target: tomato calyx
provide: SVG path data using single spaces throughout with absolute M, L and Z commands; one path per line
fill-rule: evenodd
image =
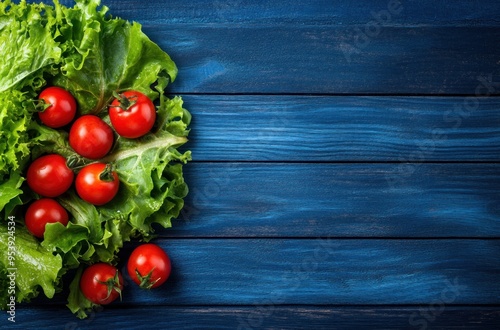
M 152 281 L 151 279 L 153 272 L 155 268 L 153 268 L 147 275 L 143 276 L 142 276 L 138 270 L 139 269 L 135 269 L 136 275 L 137 277 L 140 281 L 139 287 L 143 289 L 150 289 L 162 278 L 157 278 L 156 280 Z
M 45 100 L 33 100 L 34 108 L 35 108 L 35 112 L 43 112 L 47 109 L 52 106 L 52 104 L 44 101 Z
M 99 175 L 99 179 L 102 181 L 108 182 L 112 182 L 116 179 L 115 178 L 113 174 L 115 170 L 115 167 L 113 163 L 107 163 L 104 169 Z
M 111 105 L 111 107 L 118 107 L 124 111 L 129 111 L 133 105 L 137 104 L 137 95 L 132 95 L 134 96 L 127 97 L 115 91 L 113 91 L 113 95 L 119 102 L 119 106 Z
M 72 155 L 67 158 L 66 164 L 70 169 L 75 170 L 79 170 L 86 165 L 86 163 L 83 157 Z
M 120 283 L 118 270 L 117 270 L 114 277 L 107 280 L 108 281 L 103 281 L 97 280 L 97 282 L 101 284 L 106 286 L 107 290 L 107 296 L 104 298 L 100 300 L 102 301 L 106 301 L 111 295 L 113 291 L 115 291 L 119 294 L 120 298 L 120 302 L 122 299 L 122 291 L 120 287 L 121 285 Z
M 74 171 L 78 172 L 86 166 L 90 164 L 95 162 L 95 161 L 87 159 L 87 158 L 77 155 L 72 155 L 67 158 L 66 165 L 71 169 Z

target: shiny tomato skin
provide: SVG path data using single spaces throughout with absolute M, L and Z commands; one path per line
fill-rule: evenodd
M 38 114 L 42 123 L 51 128 L 60 128 L 70 123 L 76 115 L 77 105 L 75 98 L 66 90 L 59 87 L 53 86 L 45 89 L 39 94 L 39 99 L 44 101 L 47 104 L 51 104 L 46 109 Z
M 42 198 L 32 203 L 28 208 L 25 215 L 25 224 L 28 230 L 36 237 L 43 238 L 46 224 L 58 222 L 66 226 L 69 221 L 69 216 L 67 212 L 56 200 L 49 198 Z
M 140 137 L 148 133 L 154 125 L 156 118 L 156 109 L 152 101 L 145 95 L 137 91 L 126 91 L 120 94 L 121 99 L 115 98 L 109 108 L 109 115 L 112 126 L 120 136 L 131 139 Z
M 106 156 L 112 147 L 114 138 L 112 129 L 108 124 L 98 117 L 94 115 L 85 115 L 78 118 L 71 127 L 69 135 L 69 144 L 78 154 L 84 157 L 95 160 Z
M 66 165 L 66 160 L 63 156 L 56 154 L 50 154 L 37 158 L 29 167 L 27 173 L 27 182 L 29 187 L 36 193 L 45 197 L 56 197 L 67 191 L 73 183 L 74 175 L 73 171 Z
M 83 295 L 90 301 L 95 304 L 106 305 L 114 301 L 120 296 L 123 289 L 123 280 L 122 276 L 116 267 L 106 263 L 97 263 L 90 266 L 84 270 L 80 279 L 80 289 Z
M 109 179 L 103 179 L 100 177 L 103 172 L 107 171 L 106 164 L 102 163 L 93 163 L 84 167 L 77 175 L 75 182 L 75 187 L 78 194 L 85 201 L 94 205 L 103 205 L 111 201 L 117 193 L 119 188 L 119 179 L 118 174 L 114 171 L 109 171 Z
M 163 284 L 168 278 L 171 272 L 171 262 L 169 257 L 165 251 L 156 244 L 147 243 L 139 246 L 133 250 L 128 260 L 127 267 L 127 271 L 134 282 L 144 288 L 150 289 L 151 288 L 155 288 Z

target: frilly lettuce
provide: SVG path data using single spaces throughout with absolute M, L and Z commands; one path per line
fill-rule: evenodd
M 116 254 L 126 241 L 136 237 L 147 240 L 151 237 L 155 224 L 170 228 L 172 219 L 178 216 L 188 189 L 183 177 L 182 167 L 191 157 L 190 151 L 181 153 L 177 148 L 187 142 L 188 128 L 191 118 L 180 97 L 169 98 L 163 93 L 167 86 L 176 79 L 177 69 L 172 59 L 142 32 L 140 24 L 111 17 L 98 0 L 77 0 L 73 8 L 64 7 L 54 0 L 54 5 L 0 2 L 0 48 L 4 54 L 0 59 L 0 220 L 0 284 L 8 282 L 6 276 L 7 216 L 16 216 L 16 261 L 18 265 L 16 284 L 16 297 L 19 302 L 35 297 L 41 289 L 49 299 L 61 286 L 61 279 L 68 269 L 78 268 L 72 284 L 68 305 L 81 318 L 92 305 L 80 295 L 77 282 L 83 266 L 97 261 L 116 262 Z M 93 113 L 109 121 L 105 111 L 114 91 L 133 89 L 146 93 L 157 105 L 157 120 L 152 131 L 142 138 L 131 140 L 117 137 L 112 152 L 101 161 L 114 163 L 121 181 L 120 191 L 113 201 L 103 206 L 94 206 L 82 201 L 72 189 L 57 199 L 71 213 L 71 222 L 65 227 L 59 224 L 47 225 L 44 239 L 41 243 L 26 231 L 23 224 L 23 208 L 34 196 L 24 185 L 24 172 L 29 161 L 45 153 L 58 153 L 68 158 L 76 168 L 92 161 L 75 154 L 68 144 L 66 132 L 42 126 L 36 119 L 37 103 L 35 99 L 45 85 L 55 85 L 65 87 L 76 97 L 80 114 Z M 0 290 L 0 303 L 4 308 L 8 298 L 6 290 Z
M 4 279 L 11 268 L 15 274 L 15 281 L 17 288 L 16 297 L 18 301 L 27 300 L 38 295 L 38 287 L 41 287 L 47 297 L 52 298 L 56 290 L 54 283 L 57 283 L 59 279 L 58 275 L 62 268 L 62 259 L 60 255 L 54 255 L 49 251 L 40 245 L 37 239 L 32 236 L 24 227 L 19 226 L 15 226 L 13 234 L 15 238 L 16 256 L 14 264 L 15 267 L 10 267 L 8 260 L 8 242 L 9 232 L 7 226 L 0 226 L 0 248 L 2 251 L 0 258 L 0 272 L 4 274 Z M 6 300 L 2 300 L 2 306 L 5 307 Z
M 77 99 L 80 113 L 94 113 L 102 111 L 111 101 L 113 91 L 131 89 L 137 90 L 146 94 L 153 99 L 158 97 L 158 92 L 150 87 L 160 77 L 165 77 L 173 81 L 177 74 L 177 68 L 167 53 L 163 51 L 142 32 L 140 24 L 106 16 L 107 8 L 98 9 L 98 1 L 80 1 L 72 8 L 61 7 L 63 22 L 58 29 L 59 37 L 69 41 L 61 46 L 62 50 L 63 64 L 61 68 L 61 74 L 55 77 L 54 84 L 70 90 Z

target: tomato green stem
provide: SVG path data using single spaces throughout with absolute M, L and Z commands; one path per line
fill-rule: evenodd
M 118 294 L 119 292 L 120 300 L 122 300 L 122 291 L 120 288 L 120 283 L 118 271 L 116 271 L 115 276 L 111 278 L 106 281 L 97 281 L 100 283 L 106 286 L 107 288 L 107 296 L 101 300 L 103 301 L 107 300 L 110 296 L 111 295 L 113 290 L 115 290 Z
M 142 276 L 137 269 L 135 270 L 137 277 L 140 281 L 141 283 L 139 284 L 140 288 L 145 289 L 151 289 L 153 286 L 155 284 L 161 279 L 159 278 L 154 281 L 151 281 L 151 278 L 154 268 L 147 274 L 148 275 Z
M 39 100 L 33 100 L 34 107 L 36 112 L 43 112 L 53 104 L 47 103 L 43 100 L 41 99 Z
M 85 160 L 81 157 L 73 155 L 72 155 L 68 157 L 66 163 L 67 167 L 74 171 L 78 171 L 83 167 L 87 164 L 86 163 Z
M 119 107 L 124 111 L 128 111 L 137 101 L 137 96 L 126 97 L 119 93 L 115 91 L 113 91 L 113 95 L 119 102 Z
M 99 179 L 103 181 L 111 182 L 115 179 L 113 175 L 114 169 L 115 167 L 113 163 L 110 163 L 106 164 L 105 168 L 99 175 Z

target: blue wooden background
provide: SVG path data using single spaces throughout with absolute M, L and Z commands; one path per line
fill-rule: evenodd
M 113 15 L 140 22 L 147 35 L 170 54 L 179 67 L 179 75 L 169 92 L 183 97 L 193 116 L 189 147 L 195 159 L 184 168 L 190 192 L 184 212 L 171 229 L 162 231 L 157 241 L 172 257 L 173 271 L 170 281 L 163 288 L 146 293 L 128 284 L 123 299 L 80 321 L 65 308 L 65 292 L 50 301 L 40 299 L 29 305 L 18 306 L 17 323 L 5 328 L 72 329 L 216 328 L 233 329 L 415 329 L 500 328 L 500 14 L 499 0 L 417 0 L 317 0 L 313 1 L 217 0 L 171 0 L 167 1 L 103 0 Z

